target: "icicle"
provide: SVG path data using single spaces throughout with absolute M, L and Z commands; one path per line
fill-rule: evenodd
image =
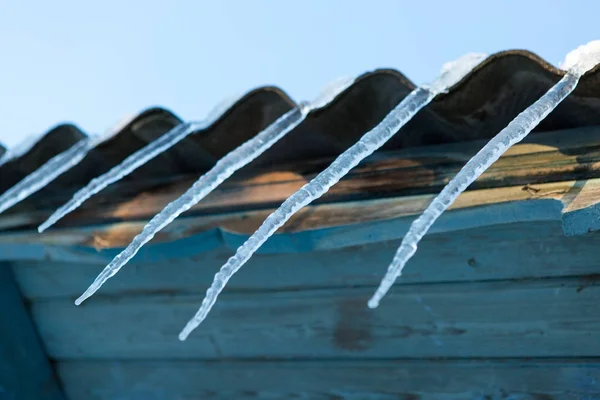
M 412 223 L 375 294 L 368 302 L 369 308 L 376 308 L 380 301 L 400 275 L 406 263 L 416 252 L 418 243 L 437 219 L 456 199 L 461 193 L 502 155 L 509 148 L 523 139 L 574 90 L 581 76 L 600 62 L 600 41 L 594 41 L 569 53 L 562 64 L 567 70 L 567 74 L 554 86 L 536 102 L 520 114 L 489 142 L 470 160 L 466 164 L 424 211 L 422 215 Z
M 239 95 L 227 98 L 216 106 L 202 122 L 193 122 L 181 124 L 148 145 L 129 156 L 121 163 L 102 175 L 91 180 L 86 186 L 75 193 L 71 200 L 59 208 L 43 223 L 38 228 L 38 232 L 42 233 L 69 213 L 81 206 L 85 201 L 111 184 L 120 180 L 135 170 L 176 144 L 195 131 L 204 129 L 213 124 L 243 96 Z M 322 96 L 318 99 L 320 105 L 313 101 L 313 108 L 318 108 L 329 102 L 327 97 L 332 93 L 336 93 L 336 87 L 347 85 L 347 79 L 343 77 L 342 81 L 334 81 L 324 92 L 328 95 Z
M 182 213 L 188 210 L 202 199 L 236 171 L 255 159 L 305 119 L 306 115 L 313 109 L 321 107 L 328 103 L 355 81 L 347 78 L 342 78 L 327 86 L 323 93 L 311 103 L 304 103 L 285 114 L 260 133 L 220 159 L 211 170 L 201 177 L 180 197 L 166 206 L 163 210 L 149 221 L 140 234 L 135 237 L 130 245 L 112 260 L 99 275 L 88 289 L 76 300 L 75 304 L 79 305 L 93 294 L 109 279 L 113 276 L 138 252 L 141 247 L 153 238 L 156 233 L 169 224 Z
M 11 207 L 44 187 L 49 183 L 82 160 L 88 152 L 93 147 L 94 141 L 90 138 L 85 138 L 76 143 L 67 150 L 55 156 L 49 160 L 42 166 L 9 189 L 0 196 L 0 213 Z
M 270 215 L 258 229 L 237 251 L 235 255 L 231 257 L 215 276 L 211 287 L 207 290 L 206 295 L 199 310 L 179 335 L 179 339 L 183 341 L 205 318 L 228 281 L 249 259 L 269 237 L 298 211 L 325 193 L 346 174 L 361 161 L 383 145 L 407 122 L 422 108 L 426 106 L 436 95 L 447 90 L 459 81 L 487 56 L 482 54 L 468 54 L 453 62 L 445 64 L 438 78 L 430 85 L 416 89 L 403 100 L 373 129 L 367 133 L 356 143 L 338 157 L 331 165 L 298 191 L 292 195 L 274 212 Z
M 166 148 L 170 147 L 172 141 L 177 142 L 190 133 L 194 128 L 196 124 L 181 124 L 155 141 L 150 145 L 126 158 L 122 163 L 114 167 L 104 174 L 99 177 L 92 179 L 86 186 L 75 193 L 70 201 L 60 207 L 43 223 L 38 228 L 38 232 L 42 233 L 44 231 L 66 215 L 77 208 L 90 197 L 97 193 L 110 184 L 119 180 L 161 152 Z
M 0 157 L 0 167 L 10 161 L 21 156 L 30 150 L 43 136 L 43 134 L 36 135 L 30 135 L 14 147 L 7 148 L 5 153 Z
M 89 151 L 121 130 L 123 126 L 130 122 L 134 117 L 130 116 L 120 121 L 114 128 L 107 130 L 103 135 L 94 135 L 83 139 L 73 145 L 68 149 L 50 159 L 39 168 L 2 194 L 0 197 L 0 213 L 40 190 L 61 175 L 76 165 L 86 156 Z M 31 137 L 25 141 L 12 155 L 13 158 L 29 150 L 40 139 Z
M 195 131 L 204 129 L 215 123 L 219 118 L 239 100 L 243 96 L 234 96 L 226 99 L 218 104 L 207 116 L 202 122 L 196 122 L 182 123 L 146 146 L 130 155 L 125 160 L 102 175 L 91 180 L 86 186 L 79 190 L 73 195 L 72 199 L 58 209 L 43 223 L 37 229 L 41 233 L 53 225 L 67 214 L 73 211 L 95 194 L 99 192 L 109 185 L 118 181 L 160 154 L 167 150 Z

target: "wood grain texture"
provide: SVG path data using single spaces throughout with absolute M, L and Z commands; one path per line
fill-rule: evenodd
M 337 209 L 342 213 L 331 223 L 322 212 L 331 208 L 313 210 L 312 226 L 296 225 L 297 230 L 393 218 L 370 210 L 358 219 L 359 214 L 350 212 L 355 206 L 352 202 L 357 200 L 402 199 L 410 209 L 419 209 L 422 196 L 436 193 L 485 142 L 477 141 L 378 153 L 366 160 L 335 186 L 315 204 L 342 205 Z M 600 137 L 600 131 L 596 127 L 576 130 L 538 134 L 512 148 L 472 185 L 471 190 L 491 188 L 518 187 L 532 194 L 539 189 L 531 185 L 553 182 L 573 182 L 570 187 L 576 186 L 577 182 L 598 176 L 600 156 L 597 145 Z M 273 208 L 328 165 L 332 159 L 322 159 L 288 165 L 279 165 L 270 169 L 243 169 L 192 209 L 187 215 L 242 215 L 246 218 L 246 212 Z M 156 182 L 152 189 L 140 190 L 149 184 L 115 185 L 104 194 L 85 204 L 83 208 L 67 217 L 64 222 L 68 227 L 120 221 L 130 221 L 149 218 L 188 187 L 196 177 L 188 177 L 171 182 Z M 41 210 L 24 214 L 9 214 L 0 218 L 0 226 L 5 229 L 18 227 L 25 228 L 42 221 L 51 210 Z M 490 201 L 498 203 L 517 200 L 511 190 L 505 193 L 501 191 Z M 212 218 L 212 225 L 228 229 L 228 217 L 222 220 Z M 486 192 L 477 192 L 478 197 L 486 198 Z M 43 236 L 52 241 L 52 231 Z M 254 226 L 251 216 L 246 226 Z M 196 231 L 204 228 L 198 226 Z
M 365 305 L 374 288 L 356 288 L 250 293 L 224 293 L 208 319 L 185 343 L 177 341 L 177 333 L 197 309 L 202 299 L 199 295 L 167 295 L 96 298 L 76 308 L 68 298 L 39 301 L 31 305 L 32 314 L 50 355 L 57 359 L 162 359 L 283 358 L 358 358 L 519 357 L 592 357 L 600 354 L 600 312 L 597 306 L 600 296 L 600 286 L 596 279 L 562 278 L 538 280 L 407 285 L 395 287 L 378 309 L 370 310 Z
M 335 249 L 400 239 L 413 221 L 415 215 L 426 207 L 433 195 L 418 196 L 335 204 L 328 204 L 306 207 L 295 215 L 288 224 L 270 239 L 258 251 L 265 254 L 305 252 Z M 571 190 L 577 182 L 559 182 L 526 187 L 488 189 L 467 192 L 456 201 L 450 211 L 444 214 L 432 228 L 429 233 L 453 232 L 461 230 L 519 222 L 561 221 L 562 200 L 567 199 Z M 39 235 L 32 232 L 5 234 L 0 237 L 0 259 L 93 262 L 110 261 L 145 226 L 143 222 L 133 223 L 129 222 L 82 229 L 57 230 L 50 234 Z M 164 255 L 176 251 L 183 251 L 182 258 L 188 251 L 203 252 L 224 245 L 234 250 L 248 238 L 272 210 L 189 218 L 180 218 L 158 234 L 151 243 L 143 248 L 139 256 L 149 260 L 164 260 Z
M 578 183 L 576 190 L 572 191 L 571 199 L 563 210 L 562 223 L 565 234 L 569 236 L 574 236 L 588 234 L 600 230 L 600 186 L 596 185 L 594 180 L 587 180 Z
M 360 361 L 251 362 L 235 361 L 207 363 L 203 362 L 160 361 L 156 362 L 116 361 L 103 362 L 93 361 L 75 361 L 59 363 L 58 368 L 65 384 L 70 400 L 111 400 L 116 398 L 126 400 L 194 400 L 215 399 L 272 400 L 280 399 L 311 400 L 549 400 L 590 400 L 599 398 L 600 363 L 596 360 L 569 359 L 536 361 L 516 360 L 438 360 L 416 361 L 406 360 Z
M 600 236 L 595 234 L 578 237 L 564 237 L 558 221 L 506 224 L 458 231 L 452 233 L 427 235 L 397 285 L 420 283 L 463 282 L 555 277 L 593 276 L 599 273 L 597 258 Z M 256 254 L 228 285 L 226 290 L 234 292 L 339 288 L 354 286 L 376 286 L 400 243 L 396 240 L 325 251 L 290 254 Z M 139 296 L 161 294 L 177 295 L 203 292 L 212 281 L 214 272 L 233 254 L 233 250 L 224 246 L 207 251 L 188 240 L 182 240 L 172 246 L 160 245 L 148 246 L 153 254 L 143 253 L 122 269 L 116 278 L 109 280 L 94 297 Z M 66 297 L 75 300 L 106 264 L 95 262 L 49 262 L 24 261 L 13 264 L 14 272 L 25 297 L 30 301 L 61 297 Z M 160 258 L 155 246 L 161 248 Z
M 421 212 L 438 190 L 482 143 L 477 142 L 403 150 L 392 154 L 378 154 L 354 171 L 328 194 L 321 203 L 306 208 L 293 217 L 260 251 L 264 253 L 283 253 L 332 249 L 398 239 L 403 235 L 415 215 Z M 596 229 L 595 200 L 600 192 L 600 180 L 588 177 L 597 175 L 597 146 L 600 130 L 591 128 L 568 132 L 557 132 L 534 135 L 531 142 L 516 145 L 474 184 L 474 188 L 463 194 L 433 228 L 432 232 L 446 232 L 520 221 L 561 220 L 563 231 L 570 235 L 588 233 Z M 157 235 L 151 245 L 145 247 L 139 257 L 146 257 L 146 261 L 160 260 L 164 253 L 171 253 L 170 243 L 206 251 L 223 246 L 236 248 L 256 229 L 273 208 L 327 164 L 318 160 L 307 163 L 290 165 L 287 171 L 247 172 L 223 186 L 194 208 L 188 216 L 177 220 Z M 129 220 L 149 217 L 178 194 L 188 183 L 181 181 L 178 188 L 168 185 L 115 204 L 81 211 L 80 217 L 73 215 L 74 220 L 105 221 L 119 219 L 128 221 L 97 226 L 55 229 L 42 235 L 29 231 L 0 234 L 0 258 L 11 260 L 20 259 L 56 261 L 101 262 L 110 261 L 142 228 L 146 222 Z M 43 211 L 36 215 L 8 215 L 0 220 L 5 228 L 22 224 L 44 215 Z M 563 181 L 534 184 L 556 179 Z M 577 176 L 581 180 L 563 180 Z M 518 186 L 505 186 L 519 182 Z M 415 194 L 421 191 L 434 193 Z
M 315 160 L 270 170 L 246 170 L 167 228 L 95 296 L 79 308 L 71 303 L 105 265 L 140 231 L 147 219 L 191 183 L 189 178 L 136 194 L 134 185 L 117 197 L 88 205 L 65 222 L 65 226 L 41 235 L 25 229 L 48 212 L 0 217 L 0 227 L 13 230 L 0 235 L 0 259 L 15 260 L 13 270 L 50 356 L 55 360 L 70 399 L 142 399 L 216 399 L 227 398 L 268 399 L 380 399 L 504 400 L 599 399 L 598 371 L 600 316 L 597 306 L 600 299 L 597 256 L 599 235 L 589 233 L 599 228 L 595 209 L 600 187 L 600 129 L 539 135 L 511 149 L 437 222 L 395 288 L 376 311 L 365 306 L 409 224 L 482 143 L 467 143 L 378 154 L 360 166 L 319 202 L 303 210 L 279 231 L 231 282 L 206 322 L 183 344 L 176 335 L 198 307 L 215 271 L 281 201 L 327 165 L 330 160 Z
M 65 400 L 39 339 L 35 328 L 20 296 L 19 291 L 13 278 L 9 265 L 3 262 L 0 266 L 0 399 L 13 400 Z

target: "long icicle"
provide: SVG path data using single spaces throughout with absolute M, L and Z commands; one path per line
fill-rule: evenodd
M 309 103 L 303 103 L 282 116 L 264 130 L 226 155 L 216 163 L 214 167 L 201 177 L 180 197 L 166 206 L 160 213 L 153 217 L 133 240 L 130 245 L 112 260 L 98 276 L 90 286 L 75 302 L 77 306 L 94 294 L 106 281 L 112 277 L 138 252 L 141 247 L 152 239 L 156 233 L 169 224 L 181 214 L 196 204 L 236 171 L 254 160 L 304 120 L 311 110 L 322 107 L 327 104 L 350 85 L 355 79 L 344 78 L 335 81 L 327 86 L 318 98 Z
M 76 192 L 71 199 L 65 204 L 57 209 L 47 220 L 38 227 L 38 232 L 41 233 L 53 225 L 69 213 L 75 210 L 88 199 L 102 190 L 111 184 L 118 181 L 160 154 L 173 146 L 195 131 L 206 128 L 216 122 L 241 96 L 235 96 L 227 99 L 218 104 L 206 117 L 205 119 L 199 122 L 190 122 L 179 124 L 171 130 L 146 146 L 130 155 L 125 160 L 102 175 L 93 179 L 84 187 Z
M 69 148 L 53 157 L 36 170 L 24 178 L 0 196 L 0 213 L 40 190 L 61 175 L 78 164 L 94 147 L 113 136 L 132 120 L 131 115 L 119 121 L 116 125 L 109 129 L 104 134 L 90 136 L 80 140 Z M 42 136 L 37 137 L 31 137 L 23 141 L 11 154 L 4 162 L 8 162 L 14 158 L 18 157 L 28 151 L 40 140 Z
M 30 135 L 25 138 L 19 143 L 13 147 L 7 148 L 5 153 L 0 157 L 0 167 L 9 162 L 21 156 L 27 152 L 44 137 L 43 133 L 37 135 Z
M 65 151 L 55 156 L 49 160 L 39 168 L 6 191 L 0 197 L 0 213 L 18 203 L 32 194 L 40 190 L 59 176 L 80 162 L 94 145 L 95 142 L 93 138 L 84 138 Z
M 158 154 L 171 145 L 178 142 L 196 128 L 196 124 L 192 123 L 182 123 L 149 145 L 127 157 L 122 163 L 112 168 L 104 174 L 91 180 L 86 186 L 76 192 L 70 200 L 62 206 L 57 209 L 47 220 L 38 227 L 38 232 L 41 233 L 53 225 L 69 213 L 77 208 L 93 195 L 99 192 L 107 186 L 121 179 Z
M 215 303 L 218 296 L 228 281 L 250 258 L 271 235 L 298 211 L 323 195 L 346 174 L 361 161 L 378 149 L 384 144 L 421 109 L 427 105 L 436 95 L 447 90 L 459 81 L 484 59 L 487 55 L 479 54 L 468 54 L 453 62 L 445 64 L 438 79 L 432 85 L 415 89 L 404 99 L 374 128 L 363 136 L 359 141 L 344 152 L 325 170 L 291 196 L 274 212 L 269 216 L 252 236 L 241 246 L 237 250 L 235 255 L 231 257 L 215 276 L 211 286 L 207 291 L 200 308 L 178 336 L 181 341 L 185 340 L 193 330 L 197 328 L 206 317 Z
M 465 165 L 425 210 L 422 215 L 412 223 L 377 290 L 368 303 L 369 308 L 376 308 L 381 300 L 401 274 L 403 269 L 407 262 L 416 252 L 418 243 L 437 219 L 457 198 L 474 181 L 512 146 L 522 140 L 571 93 L 577 86 L 580 76 L 600 62 L 600 41 L 595 41 L 576 49 L 567 56 L 563 65 L 568 70 L 564 77 L 536 102 L 521 113 L 490 141 L 472 158 Z

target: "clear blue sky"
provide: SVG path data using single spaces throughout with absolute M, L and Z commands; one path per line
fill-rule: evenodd
M 302 1 L 214 0 L 208 1 L 104 0 L 100 1 L 66 0 L 8 1 L 0 2 L 0 141 L 12 146 L 26 135 L 44 131 L 58 122 L 73 121 L 88 132 L 102 132 L 124 116 L 154 105 L 165 106 L 186 119 L 199 119 L 221 98 L 265 84 L 276 84 L 297 100 L 312 98 L 330 79 L 380 67 L 398 68 L 418 84 L 431 80 L 444 62 L 473 51 L 490 53 L 511 48 L 530 49 L 557 65 L 568 51 L 577 46 L 600 37 L 598 26 L 600 1 L 519 0 L 435 1 L 318 0 Z

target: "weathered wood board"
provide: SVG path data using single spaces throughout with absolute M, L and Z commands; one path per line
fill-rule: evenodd
M 483 143 L 478 141 L 376 154 L 364 162 L 330 190 L 324 197 L 292 219 L 281 231 L 288 233 L 392 220 L 417 214 Z M 563 207 L 573 216 L 595 205 L 600 186 L 600 154 L 597 148 L 600 132 L 597 127 L 577 130 L 536 134 L 512 148 L 474 183 L 469 191 L 459 198 L 453 209 L 462 210 L 484 205 L 492 206 L 510 202 L 535 203 L 524 209 L 549 208 L 543 204 L 556 202 L 554 214 L 546 217 L 561 220 Z M 184 224 L 166 229 L 156 238 L 157 242 L 167 242 L 216 228 L 235 233 L 251 233 L 271 210 L 328 164 L 332 160 L 318 160 L 286 166 L 276 166 L 271 169 L 241 171 L 192 209 L 187 215 L 205 217 L 188 219 Z M 90 246 L 98 248 L 113 248 L 123 246 L 144 226 L 138 220 L 145 220 L 159 211 L 192 183 L 193 178 L 183 179 L 140 193 L 130 187 L 113 187 L 107 198 L 98 198 L 66 218 L 65 224 L 77 229 L 54 229 L 43 235 L 26 233 L 0 235 L 0 242 Z M 31 228 L 42 221 L 51 210 L 33 210 L 26 214 L 8 214 L 0 219 L 0 228 Z M 594 230 L 594 222 L 572 219 L 567 221 L 564 230 L 570 234 L 579 234 Z M 128 221 L 120 225 L 109 224 L 117 221 Z M 103 226 L 89 227 L 91 223 L 101 223 Z M 499 215 L 498 220 L 507 216 Z
M 459 231 L 448 234 L 433 234 L 425 237 L 416 255 L 396 284 L 423 283 L 462 282 L 581 276 L 582 281 L 591 280 L 600 272 L 597 256 L 600 245 L 600 235 L 593 234 L 577 237 L 564 237 L 559 222 L 548 222 L 505 224 Z M 398 240 L 326 251 L 304 252 L 293 254 L 259 254 L 252 258 L 229 283 L 226 291 L 260 291 L 341 288 L 356 286 L 376 286 L 396 250 Z M 141 256 L 123 268 L 116 277 L 108 281 L 93 298 L 154 295 L 158 294 L 179 295 L 204 292 L 219 267 L 233 254 L 233 250 L 222 246 L 210 251 L 204 251 L 200 242 L 197 248 L 183 240 L 164 250 L 164 245 L 148 245 L 162 247 L 162 258 L 150 260 Z M 23 261 L 13 264 L 15 275 L 25 296 L 31 301 L 62 297 L 75 300 L 106 264 L 80 262 L 76 263 Z
M 600 311 L 599 235 L 594 232 L 600 225 L 594 217 L 600 186 L 600 128 L 539 135 L 511 149 L 438 221 L 395 287 L 375 311 L 365 306 L 412 220 L 481 144 L 474 143 L 406 150 L 372 157 L 316 204 L 306 208 L 285 225 L 231 281 L 206 322 L 183 344 L 176 335 L 197 309 L 214 273 L 279 203 L 324 167 L 329 160 L 317 160 L 277 170 L 245 171 L 164 230 L 131 263 L 80 308 L 72 304 L 103 267 L 141 230 L 145 221 L 191 182 L 189 178 L 134 196 L 123 195 L 96 209 L 93 202 L 65 220 L 64 226 L 40 235 L 30 230 L 48 211 L 2 216 L 1 227 L 20 230 L 0 234 L 0 259 L 12 261 L 12 269 L 46 348 L 56 366 L 69 399 L 308 399 L 505 400 L 600 399 Z
M 65 380 L 67 392 L 72 399 L 100 400 L 129 399 L 227 400 L 231 399 L 256 400 L 300 399 L 321 400 L 592 400 L 600 398 L 600 362 L 583 359 L 551 360 L 442 360 L 280 361 L 245 362 L 241 361 L 207 362 L 161 361 L 75 361 L 60 363 L 57 368 Z
M 35 328 L 26 309 L 9 267 L 6 263 L 0 263 L 0 400 L 65 400 Z
M 101 358 L 160 359 L 275 358 L 330 358 L 533 357 L 592 357 L 600 354 L 600 311 L 597 306 L 600 298 L 600 283 L 564 278 L 517 282 L 511 281 L 409 285 L 396 287 L 379 308 L 370 311 L 365 304 L 373 288 L 357 288 L 228 294 L 222 296 L 208 319 L 187 342 L 179 342 L 176 335 L 199 305 L 202 297 L 195 295 L 114 297 L 92 301 L 80 307 L 74 307 L 68 298 L 40 301 L 32 304 L 32 314 L 51 357 L 62 359 Z

